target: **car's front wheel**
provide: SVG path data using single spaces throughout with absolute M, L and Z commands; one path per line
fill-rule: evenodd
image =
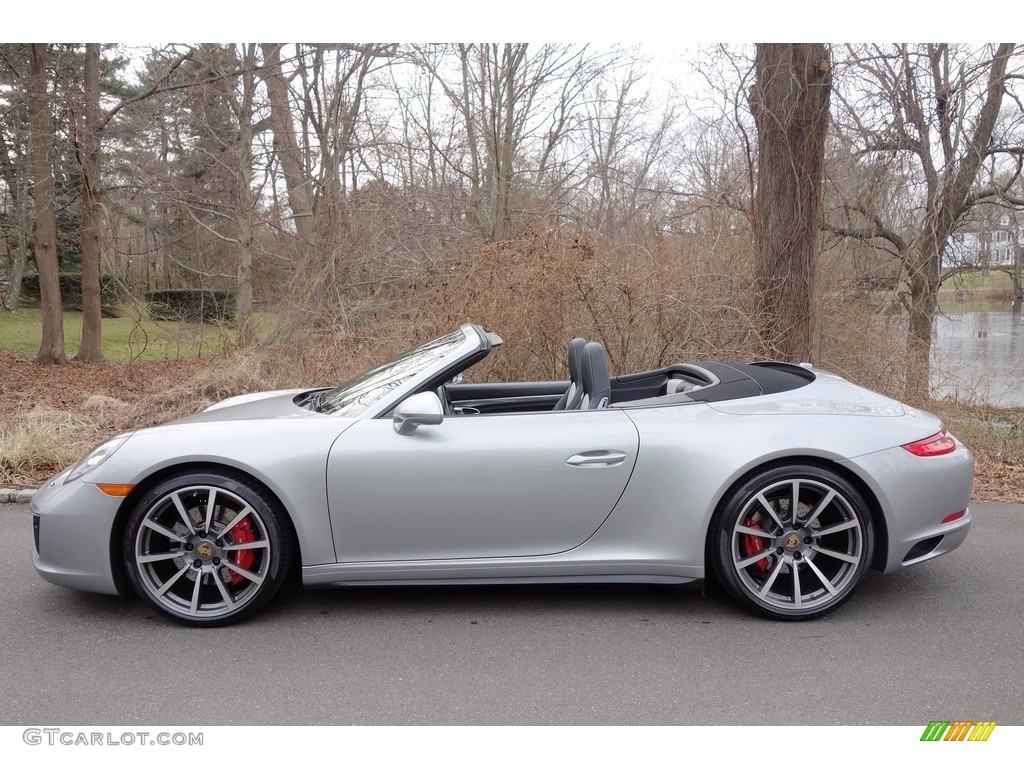
M 773 467 L 749 477 L 726 498 L 712 523 L 711 560 L 717 578 L 734 600 L 757 613 L 784 620 L 812 619 L 833 611 L 852 596 L 869 570 L 874 541 L 871 514 L 863 497 L 851 483 L 833 471 L 811 464 Z
M 140 597 L 169 619 L 191 626 L 220 626 L 240 620 L 264 606 L 280 588 L 290 570 L 294 548 L 277 506 L 266 490 L 243 477 L 216 473 L 190 473 L 174 476 L 159 483 L 138 500 L 128 518 L 123 541 L 123 556 L 130 581 Z

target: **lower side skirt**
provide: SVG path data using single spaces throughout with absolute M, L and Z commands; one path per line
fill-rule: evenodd
M 411 586 L 500 585 L 580 584 L 620 584 L 625 583 L 667 585 L 677 585 L 689 583 L 697 580 L 690 577 L 654 575 L 601 575 L 579 576 L 446 578 L 422 578 L 418 579 L 406 578 L 368 580 L 364 579 L 355 580 L 341 579 L 334 581 L 328 581 L 318 578 L 314 581 L 307 580 L 304 568 L 303 581 L 305 587 L 331 587 L 344 586 L 348 587 Z

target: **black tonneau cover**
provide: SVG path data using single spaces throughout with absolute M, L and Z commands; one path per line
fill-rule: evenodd
M 814 374 L 808 370 L 799 366 L 785 363 L 756 363 L 752 364 L 734 363 L 707 362 L 698 364 L 721 379 L 719 384 L 687 393 L 690 399 L 699 401 L 712 402 L 771 394 L 793 390 L 806 385 L 814 380 Z
M 810 370 L 794 364 L 775 362 L 739 363 L 713 362 L 700 362 L 616 377 L 612 381 L 612 401 L 615 406 L 635 406 L 664 405 L 672 403 L 715 402 L 739 399 L 794 390 L 814 381 L 815 376 Z M 664 387 L 668 378 L 682 375 L 695 383 L 701 378 L 709 382 L 709 376 L 697 373 L 702 370 L 719 381 L 713 384 L 702 384 L 698 387 L 674 394 L 664 394 Z

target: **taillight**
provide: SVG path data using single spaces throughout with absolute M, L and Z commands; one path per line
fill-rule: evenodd
M 968 510 L 964 509 L 952 513 L 946 516 L 942 519 L 941 524 L 947 524 L 953 522 L 962 518 L 966 516 Z
M 950 453 L 956 450 L 956 442 L 948 433 L 945 427 L 939 432 L 926 438 L 901 446 L 906 450 L 919 457 L 927 457 L 943 455 Z

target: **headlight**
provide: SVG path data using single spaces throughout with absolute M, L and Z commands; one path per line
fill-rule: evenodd
M 73 467 L 64 480 L 64 484 L 80 478 L 100 465 L 107 459 L 128 439 L 129 435 L 123 435 L 114 438 L 96 448 Z

